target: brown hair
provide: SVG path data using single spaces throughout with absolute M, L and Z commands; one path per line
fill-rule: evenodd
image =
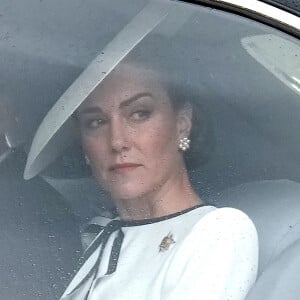
M 184 86 L 177 84 L 173 82 L 168 82 L 166 87 L 170 98 L 176 110 L 180 109 L 188 102 L 192 107 L 192 127 L 191 132 L 189 138 L 191 140 L 190 147 L 184 154 L 185 162 L 188 170 L 196 169 L 206 162 L 207 162 L 213 150 L 214 146 L 214 138 L 212 122 L 208 112 L 206 112 L 200 101 L 201 97 L 201 92 L 190 86 L 186 84 Z

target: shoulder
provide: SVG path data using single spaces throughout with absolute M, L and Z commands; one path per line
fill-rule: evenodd
M 209 212 L 196 223 L 192 229 L 190 234 L 198 234 L 202 232 L 202 231 L 211 233 L 210 234 L 214 233 L 218 235 L 222 234 L 230 233 L 231 237 L 235 234 L 244 234 L 246 233 L 252 235 L 253 237 L 257 237 L 257 234 L 255 226 L 250 218 L 243 212 L 237 209 L 229 207 L 224 208 L 218 208 Z
M 258 255 L 258 238 L 255 226 L 249 217 L 241 211 L 237 209 L 227 207 L 225 208 L 218 208 L 209 212 L 196 222 L 183 241 L 181 249 L 190 253 L 193 252 L 199 253 L 199 251 L 218 252 L 223 253 L 228 249 L 228 251 L 239 251 L 243 249 L 251 256 L 256 259 Z
M 178 247 L 174 247 L 174 252 L 166 281 L 166 286 L 172 286 L 176 291 L 175 300 L 177 296 L 182 294 L 182 299 L 198 299 L 199 295 L 206 295 L 202 298 L 209 299 L 244 299 L 248 291 L 255 281 L 257 272 L 258 258 L 258 241 L 255 227 L 249 217 L 241 211 L 231 208 L 222 208 L 212 210 L 199 219 Z

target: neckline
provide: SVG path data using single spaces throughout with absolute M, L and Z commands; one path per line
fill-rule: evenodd
M 153 218 L 138 220 L 120 220 L 121 224 L 121 227 L 130 227 L 143 225 L 152 224 L 171 219 L 189 212 L 201 207 L 207 206 L 211 206 L 212 205 L 204 204 L 201 204 L 197 205 L 181 211 L 167 215 L 161 217 Z

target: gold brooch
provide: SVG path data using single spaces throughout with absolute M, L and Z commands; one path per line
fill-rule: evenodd
M 168 250 L 170 246 L 170 245 L 175 243 L 175 240 L 173 238 L 173 234 L 169 233 L 168 235 L 164 237 L 159 246 L 159 252 L 163 252 Z

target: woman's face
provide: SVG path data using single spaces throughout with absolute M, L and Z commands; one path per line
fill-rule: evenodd
M 102 186 L 116 199 L 136 199 L 154 191 L 164 184 L 184 166 L 182 155 L 178 150 L 179 138 L 187 136 L 190 127 L 184 116 L 174 111 L 172 104 L 166 92 L 152 72 L 142 73 L 136 69 L 128 66 L 114 70 L 78 109 L 78 114 L 82 141 L 84 150 L 89 160 L 94 175 Z

